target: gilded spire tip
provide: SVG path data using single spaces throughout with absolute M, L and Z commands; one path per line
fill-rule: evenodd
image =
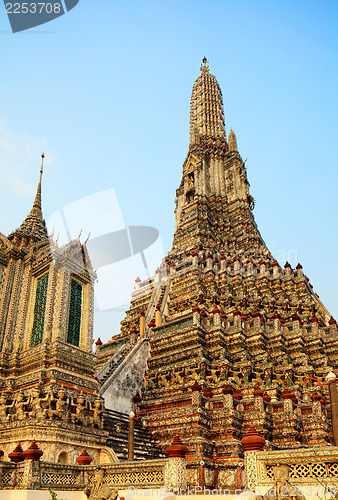
M 202 60 L 202 64 L 200 69 L 201 69 L 202 74 L 206 74 L 210 72 L 210 69 L 208 63 L 207 58 L 204 56 Z
M 43 152 L 41 155 L 41 161 L 40 174 L 44 173 L 43 172 L 43 164 L 45 156 Z
M 40 169 L 39 180 L 36 194 L 31 214 L 37 215 L 41 218 L 42 218 L 41 205 L 41 188 L 43 169 L 43 164 L 45 156 L 43 152 L 41 155 L 41 165 Z

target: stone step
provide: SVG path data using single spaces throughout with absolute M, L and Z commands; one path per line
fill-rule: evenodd
M 112 448 L 120 460 L 127 460 L 128 456 L 128 438 L 129 416 L 125 414 L 111 410 L 106 410 L 104 417 L 104 429 L 109 432 L 109 437 L 106 445 Z M 135 460 L 156 459 L 165 457 L 165 455 L 157 446 L 152 436 L 147 429 L 143 427 L 142 421 L 139 419 L 134 421 L 134 454 Z

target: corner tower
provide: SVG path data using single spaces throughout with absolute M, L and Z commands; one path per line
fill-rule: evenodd
M 0 296 L 0 347 L 8 352 L 21 351 L 47 341 L 59 339 L 90 352 L 92 348 L 93 310 L 93 283 L 96 278 L 91 266 L 85 245 L 81 245 L 79 240 L 73 241 L 61 249 L 48 235 L 45 221 L 42 213 L 41 190 L 44 154 L 42 154 L 38 186 L 32 209 L 21 225 L 7 237 L 0 235 L 0 267 L 2 267 L 2 288 Z
M 102 430 L 102 418 L 96 416 L 102 414 L 103 406 L 98 394 L 98 383 L 94 376 L 96 357 L 92 350 L 93 309 L 95 273 L 92 268 L 85 245 L 77 239 L 60 248 L 48 234 L 42 212 L 41 197 L 41 188 L 44 154 L 42 159 L 38 186 L 32 209 L 21 225 L 7 237 L 0 233 L 0 381 L 2 412 L 0 416 L 0 447 L 7 457 L 19 441 L 25 447 L 38 436 L 39 445 L 44 452 L 44 459 L 53 462 L 66 459 L 72 464 L 85 446 L 98 464 L 100 453 L 104 451 L 108 433 Z M 106 450 L 109 457 L 113 451 Z

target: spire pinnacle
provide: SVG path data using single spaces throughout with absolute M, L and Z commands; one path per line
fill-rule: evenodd
M 41 157 L 41 162 L 38 186 L 34 201 L 33 206 L 29 214 L 21 225 L 17 230 L 10 234 L 8 238 L 11 240 L 16 235 L 20 237 L 24 236 L 24 237 L 38 241 L 48 237 L 46 226 L 43 217 L 42 213 L 41 192 L 41 186 L 43 170 L 43 164 L 45 155 L 42 152 Z
M 206 56 L 202 59 L 201 73 L 193 85 L 190 107 L 190 144 L 200 143 L 204 140 L 218 140 L 222 142 L 226 142 L 222 92 L 216 79 L 211 73 L 207 61 Z
M 42 214 L 41 207 L 42 209 L 41 196 L 41 186 L 43 170 L 43 164 L 45 155 L 42 152 L 41 157 L 41 164 L 39 177 L 39 181 L 36 194 L 31 212 L 29 214 L 37 216 L 42 219 Z
M 202 74 L 206 74 L 210 72 L 210 68 L 208 64 L 207 58 L 204 56 L 202 60 L 202 64 L 200 68 Z

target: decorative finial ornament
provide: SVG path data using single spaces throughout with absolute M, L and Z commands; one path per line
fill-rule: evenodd
M 18 229 L 9 235 L 9 238 L 13 239 L 15 235 L 24 236 L 30 240 L 40 241 L 48 237 L 46 225 L 42 214 L 41 191 L 42 178 L 43 168 L 43 163 L 45 155 L 42 152 L 41 157 L 41 165 L 40 169 L 39 180 L 35 197 L 32 209 L 24 221 Z
M 201 69 L 202 74 L 208 74 L 210 71 L 209 65 L 207 64 L 207 60 L 205 56 L 204 56 L 202 60 L 202 64 L 200 69 Z
M 232 128 L 231 129 L 229 136 L 228 147 L 229 145 L 229 151 L 237 151 L 237 143 L 236 136 Z

